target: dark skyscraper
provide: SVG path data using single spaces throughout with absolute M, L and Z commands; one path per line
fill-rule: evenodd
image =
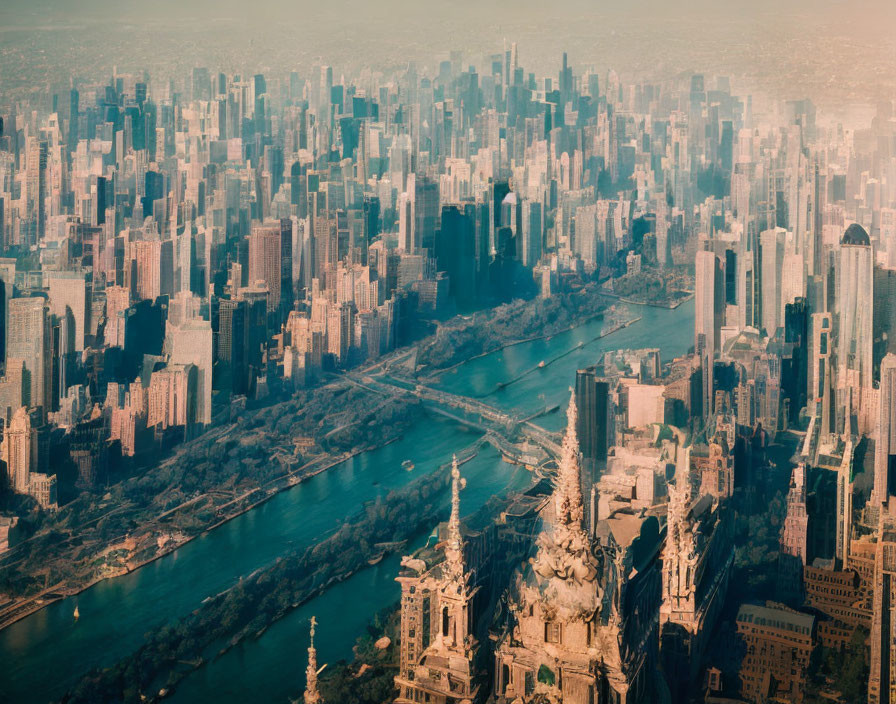
M 447 205 L 443 207 L 441 215 L 441 227 L 437 233 L 435 253 L 439 270 L 445 271 L 449 277 L 449 290 L 460 308 L 468 308 L 475 303 L 476 284 L 475 279 L 475 205 L 469 204 L 464 206 L 463 212 L 457 205 Z
M 422 248 L 432 253 L 435 243 L 435 234 L 439 219 L 439 188 L 438 183 L 422 177 L 415 182 L 415 238 Z
M 609 404 L 609 383 L 600 378 L 595 367 L 577 370 L 575 388 L 576 400 L 579 411 L 578 420 L 578 430 L 581 450 L 583 457 L 591 461 L 592 466 L 606 461 L 608 448 L 613 434 Z
M 247 393 L 248 369 L 248 339 L 247 317 L 248 307 L 246 301 L 224 299 L 219 302 L 218 321 L 217 358 L 222 369 L 221 377 L 224 385 L 230 388 L 234 394 L 243 394 Z
M 146 171 L 144 178 L 144 195 L 142 199 L 143 218 L 148 217 L 153 215 L 154 202 L 164 197 L 164 178 L 162 174 L 155 171 Z

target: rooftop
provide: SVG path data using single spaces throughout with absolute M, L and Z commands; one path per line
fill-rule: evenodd
M 868 234 L 864 228 L 860 225 L 853 223 L 846 230 L 841 240 L 841 245 L 864 246 L 870 246 L 870 239 Z
M 756 624 L 755 625 L 807 635 L 811 634 L 815 619 L 813 616 L 786 609 L 750 604 L 743 604 L 738 611 L 737 622 Z

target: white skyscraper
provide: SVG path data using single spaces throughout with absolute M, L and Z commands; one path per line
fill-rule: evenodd
M 46 410 L 49 406 L 51 390 L 51 353 L 50 330 L 45 299 L 38 297 L 12 299 L 9 303 L 9 327 L 7 341 L 7 358 L 16 358 L 24 361 L 27 378 L 23 392 L 26 404 L 30 406 L 42 406 Z
M 87 300 L 87 289 L 84 274 L 79 272 L 60 271 L 51 273 L 48 277 L 49 293 L 49 305 L 51 313 L 61 319 L 67 319 L 70 315 L 73 326 L 70 336 L 74 348 L 68 351 L 82 352 L 84 348 L 84 338 L 88 320 L 89 306 Z
M 781 286 L 781 305 L 778 313 L 779 321 L 784 321 L 784 310 L 786 305 L 793 302 L 798 297 L 806 296 L 805 263 L 804 257 L 800 254 L 793 253 L 784 256 Z
M 712 251 L 700 250 L 696 255 L 695 330 L 695 352 L 700 358 L 703 369 L 703 402 L 704 413 L 710 413 L 713 393 L 713 361 L 718 351 L 724 298 L 723 293 L 723 279 L 719 260 Z
M 856 412 L 861 404 L 863 394 L 872 388 L 873 312 L 873 252 L 867 232 L 860 225 L 854 224 L 848 227 L 841 240 L 836 273 L 836 361 L 838 400 L 838 419 L 844 420 L 846 415 Z
M 170 363 L 175 364 L 194 364 L 198 369 L 197 380 L 196 417 L 197 423 L 206 424 L 211 423 L 211 406 L 213 347 L 213 334 L 210 322 L 202 319 L 185 320 L 180 326 L 169 326 L 165 340 L 170 352 Z
M 760 236 L 761 260 L 761 301 L 762 311 L 761 324 L 769 337 L 773 337 L 778 327 L 783 324 L 782 285 L 782 275 L 784 256 L 784 239 L 785 231 L 781 228 L 763 231 Z

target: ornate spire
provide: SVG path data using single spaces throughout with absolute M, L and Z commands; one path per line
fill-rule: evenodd
M 557 522 L 567 525 L 581 528 L 584 515 L 579 462 L 579 444 L 577 436 L 577 409 L 574 392 L 572 392 L 567 412 L 568 423 L 561 450 L 561 455 L 554 495 Z
M 693 595 L 695 588 L 693 569 L 698 559 L 696 548 L 693 523 L 688 514 L 691 497 L 691 491 L 689 474 L 690 458 L 690 447 L 683 449 L 676 467 L 675 482 L 668 487 L 669 500 L 667 510 L 667 532 L 663 555 L 663 602 L 662 610 L 680 610 L 683 606 L 680 600 L 688 599 Z
M 318 672 L 316 653 L 314 642 L 315 628 L 317 623 L 316 618 L 312 615 L 310 623 L 310 644 L 308 650 L 308 662 L 306 670 L 306 687 L 304 695 L 304 704 L 321 704 L 322 700 L 318 691 L 318 680 L 317 676 Z
M 667 513 L 667 542 L 671 539 L 678 540 L 679 531 L 687 513 L 690 488 L 688 484 L 688 477 L 683 467 L 683 462 L 679 460 L 676 467 L 674 484 L 668 486 L 669 499 Z
M 447 528 L 448 534 L 445 546 L 446 566 L 449 577 L 456 579 L 462 578 L 464 573 L 463 556 L 463 545 L 460 524 L 460 490 L 463 486 L 456 455 L 454 455 L 452 463 L 452 496 L 451 513 Z
M 538 540 L 538 551 L 533 563 L 536 574 L 546 580 L 543 596 L 554 605 L 566 611 L 568 616 L 582 615 L 586 616 L 595 611 L 600 603 L 600 591 L 595 582 L 597 574 L 597 561 L 591 550 L 590 541 L 582 524 L 584 515 L 579 463 L 579 448 L 576 429 L 577 411 L 574 392 L 571 397 L 567 414 L 568 422 L 566 434 L 563 441 L 554 492 L 555 514 L 551 528 L 543 530 Z

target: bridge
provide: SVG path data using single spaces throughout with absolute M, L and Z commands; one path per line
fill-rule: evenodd
M 557 408 L 547 407 L 527 417 L 522 417 L 487 404 L 480 400 L 432 388 L 413 380 L 395 376 L 380 376 L 375 378 L 368 373 L 362 376 L 348 373 L 342 377 L 353 384 L 372 392 L 390 396 L 414 396 L 426 405 L 430 410 L 487 433 L 491 433 L 501 438 L 506 444 L 511 444 L 509 439 L 520 436 L 541 447 L 552 457 L 559 457 L 561 433 L 552 433 L 530 421 Z

